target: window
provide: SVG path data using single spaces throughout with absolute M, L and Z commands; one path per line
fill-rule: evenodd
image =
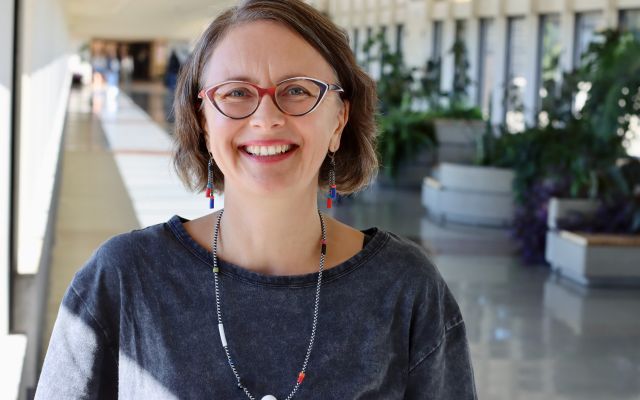
M 442 55 L 442 41 L 443 21 L 434 21 L 433 25 L 432 40 L 432 45 L 431 58 L 435 61 L 439 61 Z
M 359 58 L 359 53 L 358 55 L 359 49 L 359 28 L 354 28 L 353 33 L 352 49 L 357 62 Z
M 365 68 L 369 73 L 370 71 L 370 67 L 372 55 L 372 49 L 370 45 L 372 38 L 373 32 L 371 27 L 367 27 L 366 30 L 366 42 L 368 47 L 364 55 L 365 61 L 364 59 L 364 64 Z
M 576 14 L 576 20 L 574 38 L 574 50 L 573 55 L 574 67 L 579 67 L 582 63 L 582 56 L 587 49 L 590 43 L 596 40 L 597 31 L 602 19 L 602 14 L 599 12 L 591 12 L 587 13 L 580 13 Z M 577 85 L 579 89 L 574 98 L 574 102 L 573 107 L 574 111 L 578 111 L 582 109 L 587 99 L 589 90 L 591 86 L 590 82 L 581 82 Z
M 524 109 L 523 98 L 527 83 L 525 74 L 526 70 L 526 54 L 529 48 L 525 34 L 525 19 L 521 17 L 513 17 L 508 19 L 507 35 L 506 84 L 503 101 L 505 113 L 505 123 L 508 130 L 513 133 L 525 130 Z
M 479 47 L 479 55 L 480 59 L 478 63 L 479 66 L 477 79 L 478 83 L 477 102 L 481 109 L 485 118 L 490 118 L 489 113 L 491 94 L 494 83 L 495 55 L 495 51 L 493 45 L 495 42 L 495 29 L 493 19 L 484 18 L 480 20 Z
M 404 26 L 403 24 L 400 24 L 396 25 L 396 37 L 395 50 L 396 52 L 401 54 L 403 51 L 403 42 Z
M 574 48 L 573 59 L 575 68 L 581 64 L 581 57 L 595 37 L 603 15 L 599 12 L 589 12 L 587 13 L 580 13 L 576 14 L 574 41 Z
M 629 10 L 620 10 L 619 18 L 620 24 L 619 24 L 621 29 L 626 31 L 630 31 L 636 34 L 636 36 L 640 36 L 640 9 L 633 9 Z
M 450 99 L 453 102 L 459 104 L 464 104 L 468 103 L 467 95 L 468 87 L 471 83 L 468 73 L 469 64 L 466 46 L 466 24 L 464 20 L 455 20 L 455 41 L 452 48 L 450 50 L 454 56 L 454 67 L 452 91 Z
M 560 34 L 560 17 L 556 14 L 540 15 L 539 26 L 537 67 L 536 88 L 537 97 L 536 106 L 536 110 L 538 114 L 544 109 L 552 106 L 545 104 L 545 100 L 557 93 L 558 86 L 561 80 L 561 75 L 560 58 L 562 50 Z M 546 125 L 548 118 L 545 111 L 538 115 L 539 121 L 542 125 Z

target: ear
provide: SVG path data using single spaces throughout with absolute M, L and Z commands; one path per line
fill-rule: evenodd
M 342 100 L 342 105 L 339 110 L 337 115 L 338 123 L 331 137 L 329 145 L 329 149 L 331 152 L 335 152 L 339 149 L 340 145 L 341 136 L 344 129 L 348 121 L 350 108 L 350 104 L 348 100 Z

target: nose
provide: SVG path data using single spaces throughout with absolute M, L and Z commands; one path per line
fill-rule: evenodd
M 252 126 L 264 128 L 272 128 L 283 125 L 285 116 L 283 112 L 276 106 L 272 93 L 262 93 L 260 101 L 256 110 L 250 117 Z

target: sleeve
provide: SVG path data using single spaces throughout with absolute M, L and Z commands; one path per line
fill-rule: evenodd
M 448 329 L 441 340 L 432 351 L 425 356 L 410 370 L 407 388 L 405 395 L 405 400 L 434 399 L 477 400 L 477 397 L 473 373 L 466 336 L 464 322 L 460 320 Z
M 35 400 L 67 399 L 118 399 L 118 346 L 114 340 L 117 335 L 110 320 L 107 316 L 113 306 L 111 297 L 115 289 L 110 283 L 108 271 L 101 267 L 95 254 L 75 276 L 63 298 L 53 330 L 35 394 Z
M 440 274 L 434 268 L 434 273 L 416 300 L 411 330 L 410 358 L 407 388 L 405 392 L 405 400 L 434 399 L 476 400 L 477 396 L 465 325 L 458 304 Z

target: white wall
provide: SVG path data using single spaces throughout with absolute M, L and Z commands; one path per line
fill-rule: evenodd
M 18 170 L 19 174 L 18 186 L 17 269 L 20 274 L 36 274 L 39 265 L 45 230 L 50 213 L 52 194 L 70 83 L 69 61 L 70 51 L 68 28 L 59 0 L 24 0 L 22 4 L 20 24 L 20 77 Z

